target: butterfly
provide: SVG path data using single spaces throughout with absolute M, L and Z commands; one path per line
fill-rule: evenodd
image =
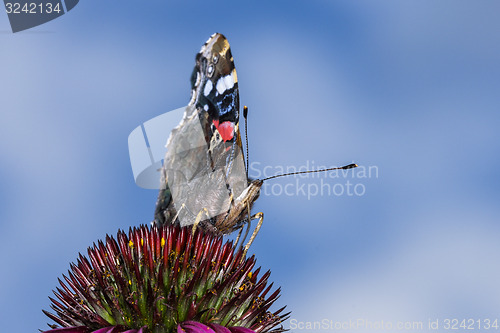
M 295 174 L 354 168 L 357 164 L 352 164 L 342 167 L 277 175 L 264 179 L 250 180 L 247 176 L 239 127 L 239 100 L 238 81 L 233 58 L 228 41 L 222 34 L 216 33 L 209 38 L 195 58 L 196 64 L 191 76 L 191 98 L 179 125 L 173 129 L 166 145 L 167 149 L 161 173 L 161 184 L 155 211 L 155 224 L 179 224 L 183 226 L 193 225 L 193 231 L 197 226 L 216 234 L 228 234 L 239 229 L 240 233 L 236 240 L 237 244 L 244 226 L 248 225 L 245 240 L 252 220 L 259 219 L 258 223 L 244 249 L 245 254 L 263 223 L 263 212 L 251 215 L 251 208 L 258 197 L 264 181 L 273 178 Z M 244 115 L 248 112 L 245 106 Z
M 259 218 L 259 229 L 262 222 L 262 213 L 251 216 L 250 211 L 253 204 L 259 195 L 262 184 L 261 180 L 249 181 L 246 170 L 239 127 L 239 100 L 238 81 L 233 58 L 228 41 L 222 34 L 216 33 L 209 38 L 195 58 L 196 64 L 191 76 L 191 98 L 180 123 L 172 132 L 167 142 L 167 151 L 161 172 L 161 185 L 155 209 L 155 222 L 160 225 L 166 223 L 184 226 L 195 225 L 217 234 L 228 234 L 238 229 L 252 219 Z

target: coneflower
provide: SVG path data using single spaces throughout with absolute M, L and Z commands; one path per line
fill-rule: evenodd
M 279 296 L 280 288 L 271 293 L 272 283 L 266 287 L 270 274 L 269 270 L 259 278 L 260 267 L 254 270 L 255 257 L 245 258 L 241 250 L 236 251 L 231 241 L 224 244 L 222 238 L 199 230 L 192 234 L 191 229 L 174 226 L 152 227 L 143 226 L 129 230 L 128 234 L 119 230 L 116 241 L 113 237 L 106 236 L 106 243 L 101 242 L 88 249 L 88 258 L 80 254 L 77 264 L 71 264 L 68 277 L 64 276 L 64 282 L 59 279 L 60 287 L 54 293 L 57 299 L 50 298 L 52 302 L 51 306 L 55 313 L 43 312 L 63 328 L 54 328 L 46 332 L 85 333 L 116 333 L 221 332 L 227 333 L 276 332 L 284 331 L 283 327 L 278 325 L 287 318 L 288 313 L 282 314 L 284 307 L 274 312 L 269 311 L 270 306 Z

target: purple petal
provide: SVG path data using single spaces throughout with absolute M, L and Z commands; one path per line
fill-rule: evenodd
M 147 328 L 147 326 L 145 326 L 141 327 L 139 330 L 133 329 L 131 329 L 126 331 L 120 332 L 123 333 L 142 333 L 146 332 L 143 330 Z
M 187 321 L 179 324 L 177 329 L 178 333 L 185 333 L 183 332 L 190 333 L 217 333 L 209 327 L 205 325 L 198 322 L 192 321 Z
M 93 333 L 115 333 L 119 331 L 112 331 L 114 330 L 116 326 L 111 326 L 107 327 L 101 328 L 96 331 L 91 332 Z
M 227 328 L 223 326 L 217 324 L 211 323 L 212 324 L 207 324 L 217 333 L 231 333 L 231 331 Z
M 123 332 L 116 326 L 111 326 L 109 327 L 104 328 L 91 332 L 94 333 L 118 333 Z M 134 332 L 136 331 L 131 331 Z
M 123 333 L 144 333 L 147 328 L 147 326 L 144 326 L 139 329 L 140 330 L 133 329 L 122 332 Z
M 252 330 L 244 327 L 229 327 L 229 329 L 231 332 L 232 333 L 254 333 L 256 332 Z
M 74 327 L 60 328 L 54 329 L 42 332 L 45 333 L 90 333 L 90 331 L 87 327 L 83 326 L 76 326 L 78 327 Z

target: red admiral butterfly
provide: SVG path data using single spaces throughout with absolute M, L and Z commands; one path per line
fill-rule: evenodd
M 202 219 L 201 226 L 217 233 L 227 234 L 239 228 L 248 218 L 246 209 L 238 209 L 240 202 L 247 201 L 252 196 L 251 202 L 255 201 L 259 192 L 255 185 L 248 187 L 239 129 L 239 101 L 237 76 L 228 41 L 222 34 L 214 34 L 202 47 L 196 58 L 196 65 L 191 76 L 192 93 L 191 98 L 180 124 L 173 130 L 167 143 L 167 150 L 162 171 L 161 186 L 155 213 L 155 222 L 160 223 L 178 223 L 182 226 L 195 224 L 196 218 Z
M 246 222 L 250 227 L 250 220 L 258 218 L 259 222 L 245 248 L 247 250 L 260 228 L 263 218 L 263 213 L 250 214 L 252 205 L 258 197 L 264 180 L 250 181 L 247 177 L 239 128 L 239 100 L 237 76 L 229 44 L 225 36 L 216 33 L 210 37 L 196 56 L 196 64 L 191 77 L 191 98 L 180 123 L 172 132 L 167 142 L 167 150 L 162 170 L 161 186 L 155 210 L 155 222 L 159 224 L 167 223 L 172 224 L 177 223 L 183 226 L 193 225 L 193 229 L 197 226 L 218 234 L 228 234 L 239 229 L 241 234 L 242 227 Z M 356 167 L 354 163 L 342 169 Z

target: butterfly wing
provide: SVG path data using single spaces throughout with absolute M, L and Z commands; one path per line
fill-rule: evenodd
M 214 34 L 202 47 L 196 58 L 196 64 L 191 77 L 192 95 L 181 122 L 172 132 L 167 144 L 167 150 L 162 171 L 162 182 L 155 213 L 155 220 L 159 223 L 179 223 L 183 226 L 193 224 L 201 211 L 206 225 L 208 220 L 214 225 L 217 217 L 223 216 L 230 210 L 233 199 L 239 196 L 247 186 L 246 172 L 241 145 L 241 139 L 239 131 L 239 100 L 237 76 L 228 41 L 222 34 Z

